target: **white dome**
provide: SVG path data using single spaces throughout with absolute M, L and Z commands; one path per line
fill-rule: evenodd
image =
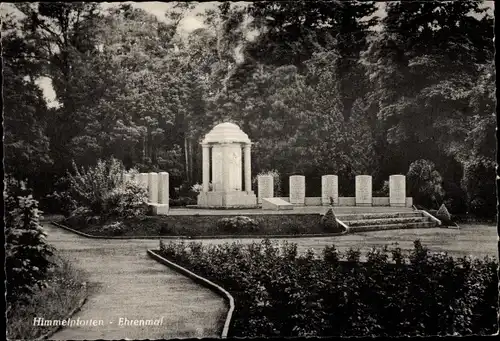
M 230 142 L 239 143 L 251 143 L 250 139 L 249 139 L 247 134 L 242 131 L 236 124 L 227 122 L 216 125 L 208 134 L 206 134 L 202 144 L 215 143 L 232 143 Z

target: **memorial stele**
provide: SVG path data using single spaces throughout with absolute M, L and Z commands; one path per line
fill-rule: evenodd
M 202 190 L 199 194 L 197 200 L 197 206 L 209 208 L 214 207 L 232 208 L 245 207 L 257 207 L 257 199 L 255 194 L 251 188 L 251 142 L 247 134 L 242 131 L 237 125 L 233 123 L 226 122 L 217 125 L 205 136 L 201 143 L 202 147 Z M 209 185 L 210 181 L 212 184 L 211 189 Z M 245 174 L 242 180 L 242 173 Z

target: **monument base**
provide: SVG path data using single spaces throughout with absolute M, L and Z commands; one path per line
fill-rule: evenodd
M 365 207 L 370 207 L 374 205 L 371 203 L 356 203 L 355 207 L 356 206 Z
M 169 213 L 169 204 L 160 204 L 148 203 L 148 206 L 152 215 L 168 215 Z
M 390 203 L 390 206 L 393 207 L 406 207 L 406 203 Z
M 246 191 L 229 191 L 227 192 L 213 191 L 211 192 L 202 192 L 198 195 L 197 200 L 197 206 L 200 207 L 213 208 L 211 207 L 236 208 L 240 208 L 244 207 L 253 208 L 257 207 L 257 198 L 253 191 L 248 192 Z

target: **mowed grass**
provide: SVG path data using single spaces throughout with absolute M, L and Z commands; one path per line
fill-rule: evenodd
M 69 313 L 86 297 L 87 291 L 83 284 L 86 280 L 88 275 L 79 269 L 75 268 L 68 260 L 58 255 L 53 258 L 56 265 L 48 274 L 48 288 L 38 289 L 28 302 L 21 304 L 13 304 L 7 314 L 7 339 L 14 340 L 32 340 L 41 336 L 50 331 L 53 327 L 35 326 L 33 322 L 35 317 L 41 317 L 47 320 L 59 320 L 67 318 Z
M 403 250 L 408 251 L 413 249 L 413 242 L 417 239 L 432 252 L 446 252 L 454 257 L 472 256 L 481 258 L 488 256 L 498 258 L 497 240 L 498 236 L 496 225 L 490 224 L 461 224 L 460 229 L 436 228 L 392 230 L 365 232 L 332 237 L 295 238 L 274 240 L 278 243 L 284 241 L 298 244 L 298 252 L 305 252 L 310 248 L 320 255 L 324 247 L 334 245 L 340 251 L 345 251 L 351 248 L 358 249 L 364 254 L 372 248 L 378 248 L 395 244 Z M 262 239 L 240 239 L 236 237 L 231 240 L 220 239 L 198 240 L 204 243 L 220 244 L 233 241 L 246 244 L 259 241 Z
M 147 216 L 122 220 L 124 232 L 117 234 L 107 231 L 99 224 L 87 224 L 84 219 L 71 218 L 61 222 L 74 229 L 91 235 L 100 236 L 110 236 L 114 235 L 129 236 L 205 236 L 232 235 L 236 236 L 241 235 L 285 235 L 308 234 L 319 234 L 327 232 L 321 225 L 321 214 L 285 215 L 277 214 L 275 215 L 249 215 L 249 217 L 257 223 L 258 228 L 254 230 L 245 229 L 237 230 L 225 230 L 218 224 L 221 219 L 230 218 L 238 215 L 228 215 L 222 216 L 212 215 L 200 216 L 194 215 L 190 216 L 186 215 L 158 216 Z

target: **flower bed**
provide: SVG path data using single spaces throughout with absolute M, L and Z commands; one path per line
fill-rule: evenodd
M 341 227 L 337 230 L 332 230 L 321 223 L 321 214 L 309 214 L 307 215 L 277 215 L 227 216 L 146 216 L 123 219 L 119 221 L 119 226 L 114 222 L 101 223 L 98 218 L 92 219 L 81 217 L 73 217 L 65 220 L 61 223 L 76 230 L 92 235 L 99 236 L 190 236 L 251 235 L 288 235 L 317 234 L 343 232 Z
M 374 250 L 367 255 L 367 262 L 359 262 L 359 252 L 351 250 L 342 255 L 337 252 L 333 246 L 324 248 L 322 258 L 311 252 L 298 256 L 296 244 L 272 245 L 267 239 L 260 244 L 242 244 L 203 245 L 199 243 L 160 243 L 160 255 L 220 285 L 230 292 L 235 299 L 236 308 L 229 334 L 234 337 L 347 336 L 399 336 L 489 334 L 496 332 L 496 309 L 498 300 L 496 262 L 490 259 L 474 260 L 466 258 L 454 259 L 444 254 L 430 254 L 417 241 L 411 253 L 403 254 L 399 248 L 390 251 Z

